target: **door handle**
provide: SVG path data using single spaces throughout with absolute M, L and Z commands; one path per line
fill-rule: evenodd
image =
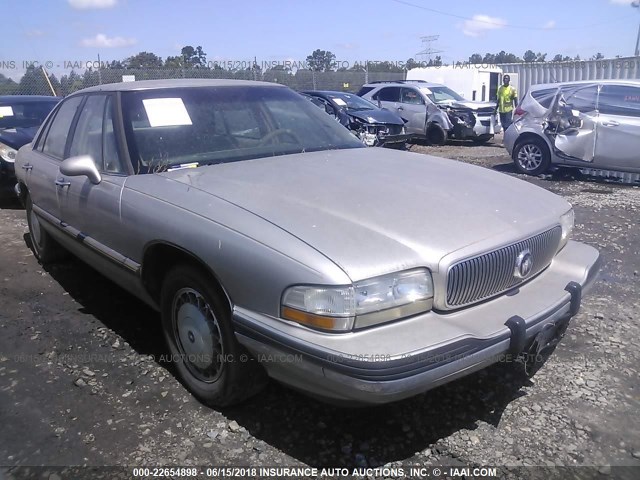
M 26 165 L 22 165 L 21 168 L 26 171 L 29 171 L 33 169 L 33 166 L 29 164 L 24 164 Z
M 614 127 L 621 125 L 616 121 L 603 121 L 602 124 L 603 126 Z
M 62 179 L 57 179 L 56 178 L 55 183 L 58 187 L 67 187 L 71 185 L 71 183 Z

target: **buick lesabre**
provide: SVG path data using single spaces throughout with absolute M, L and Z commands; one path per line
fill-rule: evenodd
M 494 363 L 504 354 L 537 353 L 553 343 L 580 306 L 582 296 L 593 283 L 599 268 L 599 251 L 570 239 L 574 223 L 573 207 L 560 197 L 532 184 L 483 168 L 431 156 L 379 148 L 367 148 L 346 129 L 296 92 L 276 84 L 220 80 L 139 81 L 93 87 L 67 96 L 48 117 L 32 143 L 21 148 L 16 158 L 17 192 L 25 206 L 33 252 L 41 262 L 55 261 L 62 251 L 69 251 L 159 311 L 167 344 L 181 379 L 190 391 L 208 405 L 232 405 L 257 391 L 267 375 L 317 398 L 350 405 L 386 403 L 413 396 Z

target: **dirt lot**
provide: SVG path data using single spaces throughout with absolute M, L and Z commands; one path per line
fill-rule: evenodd
M 21 207 L 6 197 L 0 205 L 0 464 L 9 467 L 35 465 L 221 465 L 357 467 L 428 465 L 555 465 L 596 467 L 571 473 L 617 476 L 616 465 L 637 466 L 629 478 L 640 477 L 640 187 L 594 181 L 561 172 L 548 178 L 522 178 L 563 196 L 576 208 L 575 238 L 599 248 L 606 259 L 601 277 L 551 358 L 531 380 L 524 375 L 519 364 L 503 363 L 408 401 L 377 408 L 349 410 L 323 405 L 272 382 L 265 392 L 242 406 L 217 411 L 199 404 L 173 376 L 170 366 L 163 362 L 164 347 L 157 314 L 77 260 L 42 268 L 27 247 L 25 214 Z M 498 141 L 482 147 L 460 143 L 443 147 L 414 146 L 411 150 L 469 162 L 514 176 L 511 162 Z

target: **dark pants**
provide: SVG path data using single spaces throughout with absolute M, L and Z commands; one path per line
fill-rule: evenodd
M 499 112 L 500 120 L 503 130 L 503 132 L 507 130 L 507 128 L 511 125 L 513 116 L 513 111 L 509 111 L 511 112 Z

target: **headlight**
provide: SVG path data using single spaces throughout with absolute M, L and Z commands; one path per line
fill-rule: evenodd
M 357 282 L 350 286 L 292 286 L 284 292 L 281 311 L 282 317 L 314 328 L 333 331 L 347 331 L 357 328 L 362 328 L 403 318 L 430 310 L 433 303 L 433 284 L 431 273 L 425 269 L 416 269 L 382 276 Z
M 573 208 L 572 208 L 560 217 L 560 223 L 562 230 L 560 245 L 559 250 L 563 248 L 567 243 L 570 237 L 574 227 L 575 218 L 575 214 Z
M 10 163 L 14 163 L 18 151 L 2 143 L 0 143 L 0 158 L 5 161 Z

